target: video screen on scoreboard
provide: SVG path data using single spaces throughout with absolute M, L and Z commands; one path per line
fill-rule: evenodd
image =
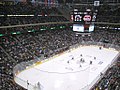
M 73 31 L 82 32 L 84 32 L 84 26 L 81 24 L 73 24 Z
M 94 24 L 91 24 L 89 27 L 89 32 L 93 32 L 94 30 Z
M 94 30 L 94 24 L 90 24 L 87 28 L 84 24 L 73 24 L 73 31 L 80 32 L 93 32 Z

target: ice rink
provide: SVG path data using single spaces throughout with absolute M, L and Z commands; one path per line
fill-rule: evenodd
M 38 65 L 36 65 L 19 73 L 17 76 L 19 78 L 15 78 L 15 82 L 24 87 L 29 89 L 27 90 L 88 90 L 93 86 L 100 76 L 100 73 L 105 71 L 107 68 L 107 67 L 111 65 L 111 64 L 115 59 L 119 53 L 119 52 L 112 49 L 109 49 L 103 48 L 100 50 L 98 46 L 83 46 L 66 53 L 60 55 L 45 62 Z M 34 89 L 29 86 L 32 85 L 37 87 L 37 89 L 34 88 Z M 29 83 L 27 85 L 26 81 L 27 82 Z M 26 82 L 24 82 L 25 80 Z

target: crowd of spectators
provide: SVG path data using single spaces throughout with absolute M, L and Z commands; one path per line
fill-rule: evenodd
M 68 28 L 53 30 L 47 30 L 34 32 L 16 35 L 12 35 L 0 37 L 1 52 L 0 61 L 2 70 L 0 72 L 1 77 L 2 81 L 1 84 L 2 84 L 1 88 L 3 89 L 8 88 L 8 90 L 22 90 L 19 85 L 18 87 L 13 80 L 13 72 L 12 70 L 15 65 L 21 62 L 26 61 L 32 60 L 37 57 L 37 58 L 41 58 L 41 56 L 44 56 L 44 58 L 47 58 L 60 52 L 65 50 L 69 49 L 70 46 L 74 45 L 83 41 L 93 41 L 97 42 L 107 40 L 110 42 L 108 43 L 119 45 L 120 47 L 120 33 L 118 30 L 117 33 L 114 31 L 111 32 L 107 30 L 97 30 L 91 33 L 92 34 L 88 36 L 84 36 L 82 35 L 76 36 L 76 33 L 72 31 L 72 29 L 71 28 L 66 26 Z M 101 82 L 97 85 L 100 88 L 104 88 L 105 82 L 106 84 L 106 80 L 109 81 L 105 78 L 103 78 Z M 110 75 L 111 77 L 116 77 L 119 78 L 119 74 L 120 74 L 116 72 L 115 76 L 114 75 L 112 72 Z M 118 80 L 116 79 L 117 80 L 115 86 L 116 88 L 120 86 L 117 83 Z M 115 65 L 113 68 L 109 70 L 116 70 L 116 68 L 114 69 Z M 104 89 L 97 89 L 100 90 L 106 90 Z M 106 76 L 110 76 L 107 73 Z M 105 87 L 109 87 L 109 85 L 107 84 L 108 86 Z M 113 90 L 115 89 L 111 89 L 109 90 Z M 10 84 L 9 85 L 9 86 L 6 85 Z M 115 87 L 110 87 L 113 88 Z M 114 40 L 114 44 L 113 42 Z M 118 71 L 119 72 L 119 68 Z
M 11 57 L 6 54 L 1 48 L 0 46 L 0 90 L 26 90 L 16 84 L 14 81 L 13 74 L 13 67 L 17 64 L 17 60 L 15 60 L 15 61 L 11 59 Z

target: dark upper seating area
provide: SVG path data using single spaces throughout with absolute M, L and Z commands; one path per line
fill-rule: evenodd
M 6 17 L 4 21 L 0 24 L 0 26 L 5 26 L 16 25 L 29 24 L 41 23 L 52 22 L 60 22 L 69 21 L 67 19 L 62 16 L 45 16 L 33 17 L 28 16 L 24 17 Z M 1 16 L 1 18 L 2 18 L 2 17 Z
M 5 16 L 0 16 L 0 26 L 7 26 L 14 25 L 29 24 L 39 23 L 54 22 L 58 22 L 69 21 L 63 16 L 62 15 L 60 11 L 59 11 L 57 7 L 43 7 L 39 5 L 35 5 L 22 3 L 17 3 L 19 4 L 11 5 L 0 5 L 0 15 L 4 15 Z M 24 15 L 22 16 L 14 16 L 16 15 Z M 11 15 L 13 16 L 10 16 Z
M 35 15 L 33 14 L 37 15 L 35 14 L 40 15 L 45 14 L 49 15 L 53 14 L 56 15 L 57 14 L 58 15 L 62 13 L 58 11 L 56 7 L 44 7 L 39 4 L 37 5 L 32 4 L 24 3 L 19 2 L 19 3 L 12 5 L 7 5 L 3 4 L 5 5 L 0 5 L 1 10 L 0 8 L 0 14 L 3 15 Z
M 120 10 L 120 7 L 116 5 L 117 6 L 113 6 L 108 5 L 104 6 L 100 6 L 98 10 L 98 14 L 97 19 L 98 22 L 105 22 L 116 23 L 120 23 L 120 12 L 119 14 Z

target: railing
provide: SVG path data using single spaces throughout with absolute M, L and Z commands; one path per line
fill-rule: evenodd
M 9 28 L 22 27 L 35 26 L 45 25 L 58 24 L 68 24 L 72 22 L 48 22 L 46 23 L 40 23 L 28 24 L 17 25 L 5 26 L 0 26 L 0 30 L 2 28 Z
M 0 26 L 0 29 L 5 28 L 10 28 L 23 27 L 36 26 L 45 25 L 58 24 L 73 24 L 73 22 L 67 21 L 63 22 L 53 22 L 41 23 L 27 24 L 18 25 L 4 26 Z M 116 23 L 104 22 L 94 22 L 94 24 L 103 25 L 116 25 L 116 26 L 120 25 L 120 23 Z
M 16 80 L 22 83 L 26 83 L 23 85 L 19 83 L 19 85 L 23 86 L 29 90 L 38 90 L 37 86 L 38 87 L 39 86 L 33 85 L 27 81 L 22 80 L 21 78 L 17 77 L 18 74 L 24 70 L 25 70 L 34 66 L 35 65 L 39 64 L 39 63 L 47 61 L 45 60 L 50 60 L 55 57 L 60 55 L 62 53 L 55 55 L 54 55 L 49 58 L 43 58 L 41 61 L 41 58 L 37 58 L 33 60 L 27 62 L 23 62 L 16 65 L 13 70 L 14 79 L 16 82 Z M 80 42 L 80 43 L 73 46 L 71 46 L 70 45 L 69 50 L 62 52 L 63 53 L 69 52 L 72 51 L 72 50 L 82 46 L 88 46 L 92 45 L 93 46 L 98 46 L 111 49 L 115 50 L 120 52 L 120 47 L 116 45 L 106 43 L 98 42 L 93 42 L 89 41 L 87 42 Z M 95 82 L 99 80 L 100 76 L 100 73 L 98 76 L 91 84 L 87 85 L 80 90 L 85 90 L 85 88 L 90 89 L 95 83 Z M 101 72 L 103 73 L 110 67 L 112 63 L 111 64 L 107 66 L 105 70 Z M 116 60 L 114 59 L 112 62 L 113 62 Z

